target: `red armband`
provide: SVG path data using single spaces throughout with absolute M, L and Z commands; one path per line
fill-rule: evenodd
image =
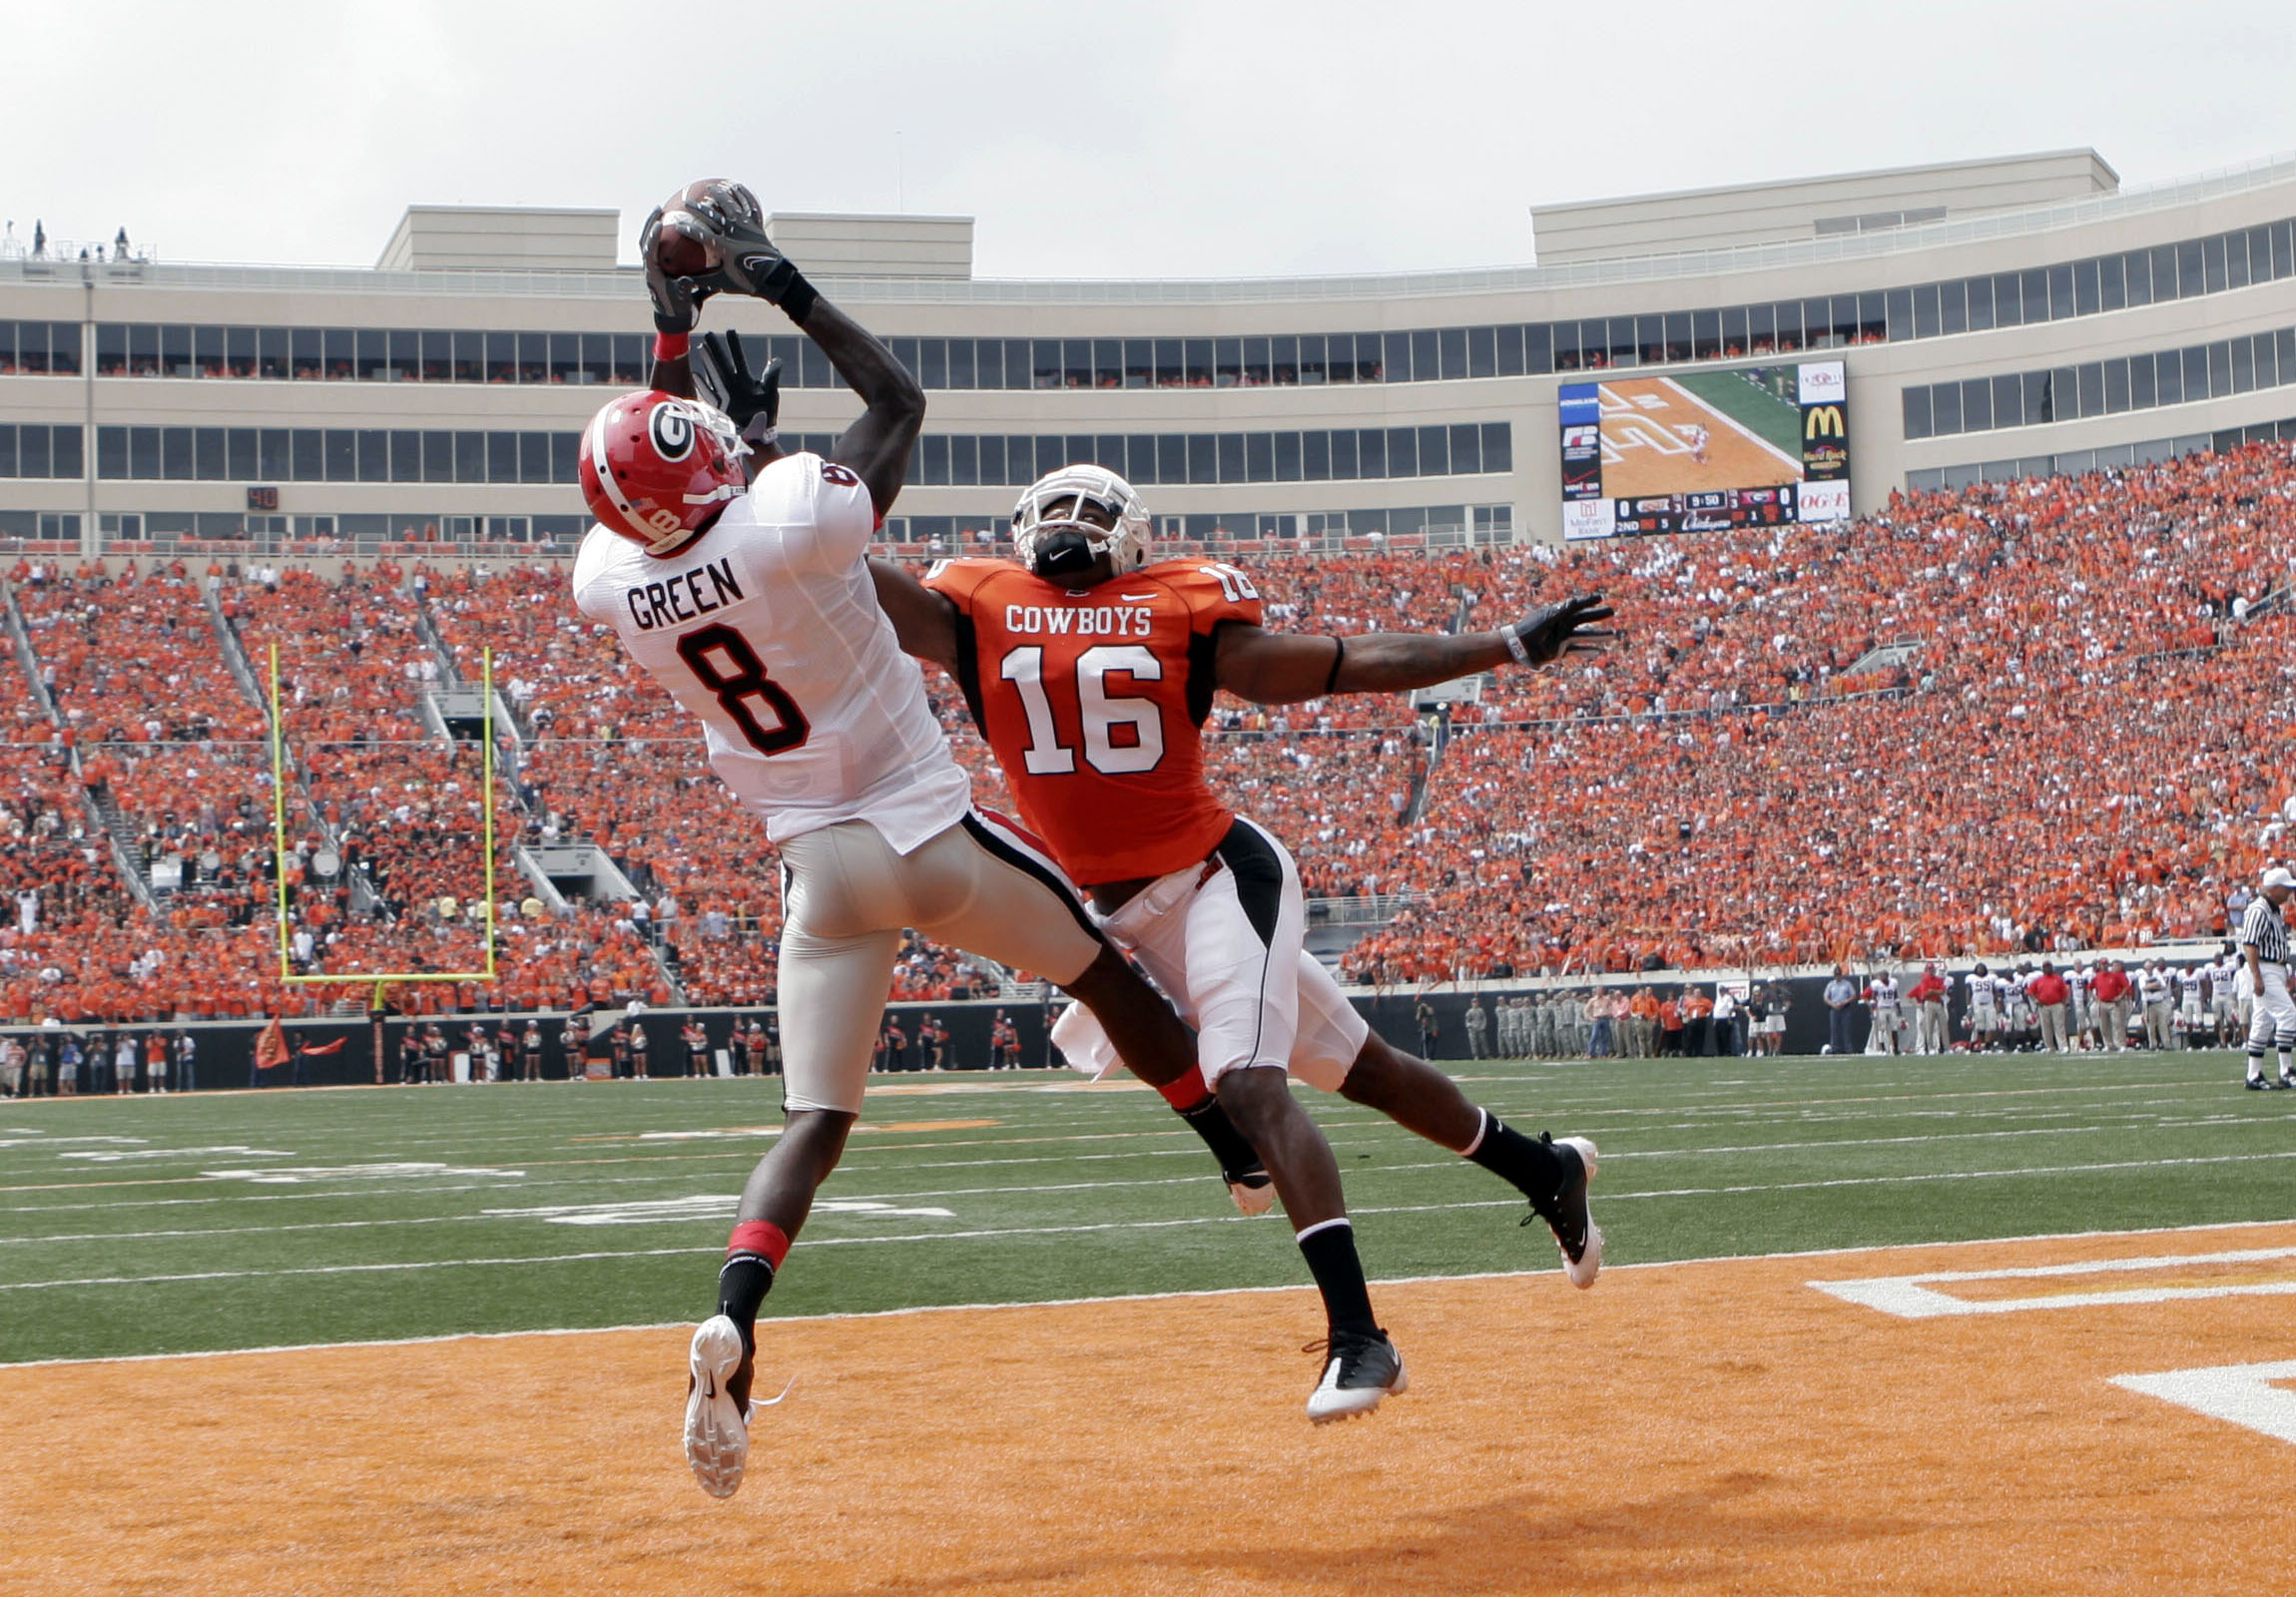
M 654 359 L 662 361 L 684 358 L 689 354 L 689 334 L 658 331 L 653 346 Z

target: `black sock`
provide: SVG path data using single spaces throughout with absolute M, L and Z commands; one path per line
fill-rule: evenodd
M 744 1253 L 728 1259 L 720 1274 L 719 1313 L 733 1320 L 741 1333 L 746 1351 L 755 1355 L 754 1327 L 761 1305 L 773 1286 L 775 1274 L 771 1264 L 758 1254 Z
M 1208 1097 L 1195 1108 L 1176 1112 L 1204 1142 L 1218 1161 L 1224 1174 L 1230 1176 L 1262 1168 L 1262 1160 L 1252 1145 L 1235 1126 L 1216 1097 Z
M 1351 1222 L 1343 1217 L 1312 1227 L 1298 1237 L 1298 1244 L 1325 1301 L 1331 1332 L 1378 1333 L 1371 1306 L 1366 1279 L 1355 1246 Z
M 1478 1143 L 1463 1156 L 1515 1186 L 1535 1207 L 1551 1203 L 1563 1182 L 1564 1162 L 1548 1140 L 1534 1140 L 1508 1127 L 1485 1109 L 1483 1129 Z

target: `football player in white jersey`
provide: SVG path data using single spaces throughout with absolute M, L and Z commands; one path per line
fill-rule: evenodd
M 2243 966 L 2227 943 L 2215 961 L 2208 967 L 2210 1012 L 2214 1027 L 2216 1047 L 2230 1047 L 2238 1021 L 2237 986 Z
M 640 245 L 657 319 L 654 386 L 609 400 L 584 432 L 578 474 L 597 523 L 583 541 L 573 574 L 574 601 L 703 724 L 710 764 L 781 851 L 786 909 L 779 964 L 787 1127 L 745 1185 L 720 1282 L 719 1309 L 692 1340 L 685 1442 L 688 1460 L 706 1491 L 731 1496 L 746 1465 L 756 1315 L 855 1123 L 904 926 L 1052 979 L 1093 1010 L 1126 1063 L 1184 1110 L 1203 1095 L 1193 1041 L 1172 1010 L 1094 927 L 1068 883 L 1022 832 L 970 808 L 970 785 L 926 704 L 921 677 L 879 609 L 865 559 L 871 533 L 899 490 L 925 408 L 921 390 L 884 346 L 824 299 L 771 244 L 750 191 L 722 182 L 690 186 L 650 220 Z M 723 407 L 698 401 L 687 346 L 702 300 L 718 290 L 751 294 L 778 305 L 816 344 L 866 407 L 827 458 L 777 449 L 775 367 L 752 379 L 733 344 L 710 366 Z M 1344 1213 L 1335 1159 L 1278 1074 L 1247 1072 L 1190 1118 L 1233 1173 L 1259 1150 L 1296 1226 Z M 1310 1258 L 1327 1301 L 1369 1302 L 1352 1240 L 1341 1257 Z M 707 272 L 673 277 L 664 258 L 699 249 Z M 1385 1390 L 1351 1395 L 1375 1406 Z
M 1970 1035 L 1973 1051 L 1985 1052 L 1998 1041 L 2002 1029 L 2000 985 L 1984 964 L 1980 962 L 1967 976 L 1967 1013 L 1965 1023 Z

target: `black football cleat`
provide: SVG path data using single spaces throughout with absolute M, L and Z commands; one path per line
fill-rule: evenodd
M 1598 1170 L 1597 1149 L 1592 1140 L 1572 1136 L 1558 1141 L 1542 1134 L 1567 1164 L 1575 1166 L 1547 1207 L 1533 1203 L 1533 1214 L 1522 1221 L 1526 1226 L 1534 1219 L 1544 1220 L 1555 1237 L 1567 1281 L 1581 1290 L 1590 1289 L 1598 1277 L 1604 1245 L 1603 1233 L 1591 1220 L 1586 1189 Z
M 1336 1331 L 1325 1344 L 1309 1343 L 1311 1350 L 1321 1344 L 1328 1351 L 1324 1371 L 1306 1406 L 1312 1422 L 1321 1424 L 1372 1412 L 1388 1394 L 1405 1392 L 1408 1384 L 1401 1356 L 1384 1331 L 1369 1333 Z

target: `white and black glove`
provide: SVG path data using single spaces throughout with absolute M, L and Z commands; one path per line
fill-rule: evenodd
M 784 256 L 766 234 L 762 209 L 753 193 L 743 184 L 722 182 L 712 184 L 681 213 L 681 229 L 713 249 L 718 268 L 696 280 L 714 291 L 723 290 L 760 298 L 779 306 L 801 326 L 820 295 L 791 261 Z
M 1614 610 L 1603 604 L 1598 593 L 1539 608 L 1521 620 L 1500 629 L 1500 635 L 1515 663 L 1532 666 L 1546 665 L 1563 656 L 1605 652 L 1619 635 L 1598 625 L 1613 618 Z
M 640 235 L 639 252 L 658 332 L 677 335 L 690 333 L 698 321 L 701 303 L 718 288 L 714 282 L 669 274 L 657 259 L 657 241 L 666 226 L 700 242 L 707 242 L 702 230 L 692 224 L 684 212 L 668 217 L 659 207 L 649 217 Z
M 731 418 L 747 440 L 755 444 L 773 441 L 777 424 L 783 361 L 774 357 L 753 375 L 738 332 L 706 333 L 695 340 L 692 371 L 699 395 Z

